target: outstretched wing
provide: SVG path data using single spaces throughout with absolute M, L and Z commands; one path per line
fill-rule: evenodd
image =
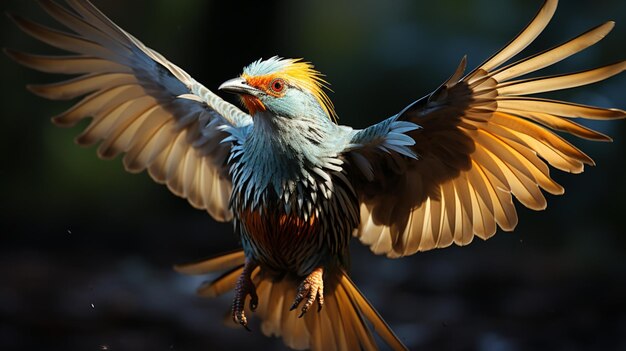
M 93 117 L 91 123 L 76 140 L 80 145 L 90 145 L 100 142 L 97 155 L 108 160 L 124 152 L 123 164 L 127 170 L 134 173 L 147 169 L 152 178 L 159 183 L 165 183 L 172 192 L 187 199 L 196 208 L 205 209 L 217 220 L 229 220 L 233 217 L 228 206 L 231 183 L 225 164 L 230 147 L 230 143 L 220 143 L 226 135 L 218 127 L 225 125 L 240 127 L 253 123 L 251 117 L 212 93 L 182 70 L 117 26 L 87 0 L 67 0 L 70 10 L 52 1 L 39 1 L 46 12 L 74 33 L 63 32 L 48 28 L 16 16 L 10 16 L 24 32 L 50 45 L 77 54 L 69 56 L 38 56 L 5 49 L 7 55 L 25 66 L 45 72 L 80 75 L 70 80 L 49 85 L 29 86 L 30 91 L 49 99 L 64 100 L 88 95 L 68 110 L 52 119 L 60 126 L 72 126 L 84 118 Z
M 575 118 L 607 120 L 626 117 L 625 111 L 530 97 L 528 95 L 581 86 L 605 79 L 626 70 L 626 61 L 582 72 L 547 77 L 515 79 L 566 58 L 598 42 L 614 27 L 612 22 L 605 23 L 563 44 L 538 54 L 505 66 L 505 62 L 528 46 L 543 31 L 557 7 L 557 0 L 547 0 L 532 22 L 508 45 L 472 72 L 463 77 L 465 58 L 455 74 L 436 91 L 410 105 L 392 120 L 413 122 L 421 127 L 411 131 L 400 130 L 415 140 L 414 146 L 396 134 L 379 134 L 374 148 L 369 143 L 350 150 L 346 156 L 364 175 L 356 189 L 360 189 L 361 223 L 355 234 L 376 253 L 397 257 L 435 248 L 468 244 L 475 235 L 484 239 L 491 237 L 498 227 L 510 232 L 516 225 L 518 220 L 512 197 L 516 197 L 526 207 L 536 210 L 545 209 L 546 202 L 541 189 L 553 194 L 563 194 L 563 188 L 550 178 L 548 165 L 572 173 L 581 173 L 585 164 L 594 165 L 591 158 L 552 131 L 566 132 L 589 140 L 610 141 L 609 137 L 574 122 Z M 414 152 L 416 157 L 409 157 L 407 150 Z

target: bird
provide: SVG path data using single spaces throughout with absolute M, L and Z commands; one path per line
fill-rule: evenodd
M 88 118 L 91 122 L 75 141 L 81 145 L 98 145 L 97 155 L 104 160 L 123 154 L 124 169 L 132 173 L 144 172 L 218 221 L 231 221 L 242 248 L 197 262 L 175 266 L 182 274 L 221 274 L 198 288 L 200 296 L 214 297 L 233 292 L 232 322 L 248 330 L 250 315 L 260 318 L 262 334 L 281 338 L 292 349 L 334 350 L 379 349 L 375 336 L 393 350 L 407 349 L 349 277 L 350 256 L 349 243 L 354 238 L 370 248 L 374 254 L 398 258 L 437 248 L 468 244 L 475 238 L 490 239 L 499 229 L 512 232 L 518 221 L 513 198 L 534 211 L 547 208 L 544 191 L 558 196 L 565 190 L 549 176 L 550 167 L 572 173 L 581 173 L 586 165 L 595 165 L 590 157 L 555 132 L 562 132 L 593 141 L 611 141 L 610 137 L 576 122 L 576 118 L 608 121 L 625 118 L 626 111 L 536 97 L 532 95 L 583 86 L 615 76 L 626 69 L 626 61 L 574 73 L 530 77 L 526 76 L 582 51 L 604 38 L 615 26 L 609 21 L 557 46 L 518 60 L 512 60 L 541 34 L 556 11 L 558 0 L 546 0 L 529 24 L 503 48 L 468 73 L 466 56 L 449 78 L 430 93 L 376 124 L 361 129 L 339 124 L 326 79 L 309 61 L 274 56 L 249 63 L 240 75 L 221 84 L 216 90 L 238 95 L 243 109 L 231 104 L 110 20 L 88 0 L 65 0 L 65 6 L 51 0 L 39 0 L 44 11 L 70 31 L 55 30 L 16 15 L 9 15 L 23 32 L 71 55 L 35 55 L 7 48 L 3 52 L 21 65 L 43 72 L 76 75 L 72 79 L 52 84 L 27 86 L 32 93 L 51 100 L 83 99 L 51 120 L 57 125 L 68 128 Z

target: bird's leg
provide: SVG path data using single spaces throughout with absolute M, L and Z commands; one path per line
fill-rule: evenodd
M 246 258 L 243 270 L 236 283 L 235 290 L 235 295 L 232 307 L 232 315 L 234 322 L 243 326 L 246 330 L 250 331 L 247 325 L 248 323 L 244 312 L 245 302 L 247 295 L 250 295 L 250 308 L 253 312 L 258 304 L 258 298 L 254 284 L 251 278 L 252 271 L 258 266 L 258 263 L 252 259 Z
M 302 281 L 297 290 L 296 298 L 291 307 L 290 310 L 295 310 L 306 297 L 305 302 L 301 309 L 300 318 L 306 313 L 317 299 L 318 305 L 318 312 L 321 311 L 324 301 L 324 295 L 323 268 L 319 267 L 314 270 Z

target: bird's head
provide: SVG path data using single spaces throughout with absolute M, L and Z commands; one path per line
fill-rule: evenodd
M 315 70 L 311 64 L 300 59 L 284 59 L 275 56 L 266 60 L 258 60 L 245 67 L 241 76 L 224 82 L 218 89 L 239 94 L 240 98 L 250 114 L 254 116 L 258 112 L 268 111 L 276 115 L 293 118 L 300 116 L 320 115 L 335 121 L 336 117 L 332 102 L 324 91 L 327 87 L 327 83 L 319 72 Z

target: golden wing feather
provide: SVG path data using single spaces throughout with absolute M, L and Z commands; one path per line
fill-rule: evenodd
M 374 181 L 365 181 L 357 187 L 363 189 L 361 197 L 361 225 L 354 234 L 376 253 L 397 257 L 455 244 L 467 245 L 475 235 L 485 240 L 494 235 L 498 227 L 510 232 L 518 222 L 513 197 L 530 209 L 541 210 L 548 206 L 542 190 L 552 194 L 563 194 L 564 189 L 551 178 L 549 166 L 572 173 L 582 173 L 584 166 L 595 164 L 590 157 L 555 132 L 560 131 L 591 140 L 610 141 L 610 137 L 572 121 L 577 118 L 611 120 L 626 117 L 625 111 L 533 97 L 528 95 L 587 85 L 617 75 L 626 69 L 625 61 L 586 71 L 552 76 L 513 80 L 560 61 L 589 47 L 605 37 L 614 26 L 613 22 L 604 23 L 558 46 L 504 66 L 508 60 L 528 46 L 546 26 L 556 9 L 557 0 L 548 0 L 531 23 L 508 45 L 462 79 L 459 73 L 465 66 L 465 58 L 455 74 L 435 92 L 409 106 L 398 118 L 418 124 L 421 128 L 408 133 L 416 142 L 413 148 L 419 159 L 403 158 L 401 168 L 396 165 L 398 158 L 374 160 Z
M 99 144 L 98 155 L 107 160 L 125 152 L 123 163 L 128 171 L 136 173 L 147 169 L 154 181 L 166 184 L 173 193 L 187 199 L 194 207 L 207 210 L 215 219 L 223 221 L 233 218 L 228 203 L 231 184 L 226 165 L 230 144 L 220 144 L 226 135 L 218 127 L 225 124 L 237 126 L 252 123 L 250 116 L 223 100 L 195 81 L 185 72 L 117 26 L 87 0 L 68 0 L 69 9 L 49 0 L 39 2 L 49 15 L 74 33 L 52 29 L 16 16 L 10 16 L 19 28 L 36 39 L 55 47 L 73 53 L 67 56 L 43 56 L 5 50 L 7 56 L 28 67 L 50 73 L 75 74 L 80 76 L 58 83 L 28 86 L 33 93 L 48 99 L 66 100 L 85 97 L 68 110 L 52 119 L 59 126 L 72 126 L 86 118 L 91 118 L 91 123 L 75 140 L 82 145 Z

